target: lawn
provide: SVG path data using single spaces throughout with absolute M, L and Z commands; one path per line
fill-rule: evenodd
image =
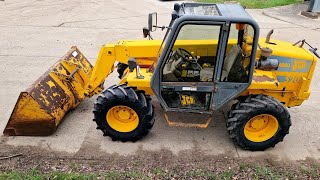
M 319 168 L 319 164 L 312 164 L 307 166 L 303 165 L 296 165 L 289 168 L 283 167 L 279 168 L 254 164 L 239 163 L 236 167 L 232 168 L 222 167 L 217 167 L 218 172 L 213 171 L 203 167 L 201 168 L 195 167 L 191 170 L 184 171 L 179 167 L 177 166 L 171 169 L 156 167 L 150 169 L 130 170 L 123 171 L 119 170 L 91 172 L 80 172 L 74 167 L 79 167 L 82 165 L 72 165 L 73 168 L 68 168 L 68 170 L 63 172 L 59 171 L 47 172 L 42 172 L 34 168 L 26 171 L 16 170 L 0 172 L 0 179 L 20 180 L 24 179 L 29 180 L 41 180 L 45 179 L 58 180 L 87 180 L 104 179 L 108 180 L 127 179 L 178 179 L 212 179 L 221 180 L 244 179 L 320 179 Z
M 196 0 L 199 2 L 217 3 L 230 2 L 238 2 L 243 6 L 247 7 L 248 8 L 258 9 L 267 8 L 286 5 L 300 3 L 304 1 L 302 0 Z

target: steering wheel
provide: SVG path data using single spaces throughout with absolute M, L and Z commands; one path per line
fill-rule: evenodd
M 196 57 L 192 54 L 186 50 L 182 48 L 178 48 L 177 50 L 176 48 L 176 51 L 179 57 L 180 56 L 184 61 L 188 61 L 195 62 L 196 64 L 197 60 Z M 190 56 L 192 59 L 189 59 Z

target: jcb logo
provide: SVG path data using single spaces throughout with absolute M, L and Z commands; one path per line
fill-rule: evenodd
M 296 60 L 294 60 L 292 68 L 293 72 L 294 71 L 302 69 L 305 69 L 306 67 L 306 61 Z
M 181 103 L 184 107 L 185 106 L 195 104 L 195 98 L 192 96 L 184 95 L 180 95 Z

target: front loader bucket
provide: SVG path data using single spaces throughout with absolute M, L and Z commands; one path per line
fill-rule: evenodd
M 84 99 L 84 92 L 92 72 L 93 67 L 90 63 L 81 53 L 76 47 L 72 47 L 70 51 L 64 56 L 53 66 L 46 72 L 29 88 L 24 92 L 21 93 L 3 133 L 7 135 L 43 136 L 52 134 L 56 130 L 59 123 L 60 123 L 66 112 L 75 107 Z

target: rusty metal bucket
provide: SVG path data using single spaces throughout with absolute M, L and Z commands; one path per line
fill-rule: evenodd
M 53 66 L 46 72 L 29 88 L 24 92 L 21 93 L 4 131 L 4 135 L 9 135 L 44 136 L 52 134 L 56 130 L 59 123 L 60 123 L 66 112 L 75 107 L 85 98 L 84 93 L 87 84 L 91 75 L 93 67 L 90 63 L 76 47 L 72 47 L 68 53 L 64 56 Z

